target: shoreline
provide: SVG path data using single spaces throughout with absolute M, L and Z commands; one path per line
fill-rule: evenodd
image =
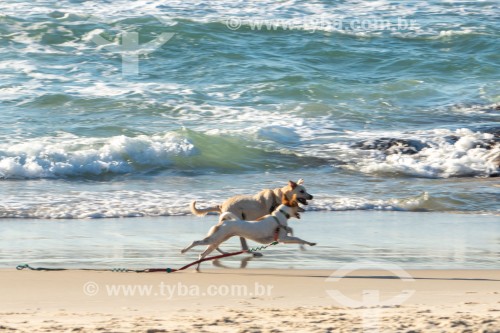
M 500 247 L 496 237 L 500 232 L 500 225 L 496 216 L 482 215 L 456 215 L 437 213 L 352 211 L 348 212 L 305 212 L 300 220 L 292 219 L 289 224 L 294 230 L 296 236 L 319 243 L 314 247 L 308 247 L 302 252 L 298 246 L 280 244 L 262 251 L 265 257 L 257 258 L 246 255 L 231 257 L 215 262 L 217 268 L 288 269 L 314 269 L 337 268 L 351 262 L 390 262 L 406 269 L 493 269 L 498 267 L 498 255 Z M 142 269 L 154 267 L 178 268 L 197 259 L 202 247 L 195 248 L 183 256 L 179 253 L 182 248 L 194 240 L 203 238 L 209 229 L 217 220 L 216 216 L 201 218 L 189 216 L 172 216 L 125 219 L 73 220 L 5 220 L 0 222 L 0 268 L 14 268 L 20 264 L 29 264 L 34 267 L 75 268 L 99 268 L 103 269 L 120 268 Z M 238 238 L 232 238 L 221 247 L 228 252 L 239 251 L 241 247 Z M 203 270 L 214 266 L 210 263 L 202 263 Z M 249 247 L 262 245 L 249 241 Z
M 230 270 L 207 269 L 199 273 L 188 272 L 166 273 L 126 273 L 81 271 L 41 272 L 0 269 L 0 293 L 3 297 L 0 306 L 0 326 L 5 332 L 72 331 L 84 332 L 107 331 L 134 332 L 198 331 L 215 332 L 247 332 L 296 331 L 315 332 L 336 331 L 343 332 L 362 331 L 367 316 L 372 319 L 376 315 L 381 331 L 454 332 L 476 331 L 493 332 L 500 327 L 500 270 L 412 270 L 391 272 L 388 266 L 386 270 L 355 270 L 351 271 L 262 269 Z

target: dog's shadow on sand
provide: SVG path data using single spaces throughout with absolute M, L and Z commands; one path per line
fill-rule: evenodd
M 240 266 L 238 267 L 231 267 L 223 264 L 221 260 L 218 259 L 213 261 L 212 262 L 215 267 L 225 269 L 231 269 L 238 268 L 242 269 L 246 268 L 248 264 L 251 260 L 255 259 L 255 257 L 251 256 L 249 257 L 245 257 L 240 260 Z
M 238 267 L 231 267 L 223 264 L 221 260 L 219 259 L 213 260 L 212 262 L 215 267 L 225 269 L 233 269 L 238 268 L 242 269 L 247 268 L 249 262 L 255 259 L 260 259 L 263 255 L 260 253 L 254 253 L 254 255 L 253 256 L 245 257 L 244 258 L 240 260 L 240 266 Z M 299 248 L 301 252 L 302 251 L 307 251 L 307 250 L 304 245 L 301 244 Z

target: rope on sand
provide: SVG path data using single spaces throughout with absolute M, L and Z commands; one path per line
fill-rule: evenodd
M 93 271 L 101 271 L 124 272 L 146 273 L 155 272 L 163 272 L 170 273 L 183 270 L 201 262 L 214 260 L 226 257 L 233 256 L 245 253 L 251 253 L 266 249 L 271 246 L 279 244 L 277 240 L 269 244 L 240 251 L 222 254 L 197 260 L 182 267 L 178 269 L 166 268 L 153 268 L 138 270 L 123 268 L 101 269 L 80 269 L 78 270 Z M 17 270 L 21 270 L 26 269 L 37 271 L 59 271 L 70 270 L 65 268 L 54 268 L 36 267 L 32 267 L 28 264 L 21 264 L 16 267 Z

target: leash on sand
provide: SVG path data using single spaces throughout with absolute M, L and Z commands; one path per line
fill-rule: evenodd
M 153 268 L 138 270 L 124 268 L 102 269 L 87 269 L 89 268 L 78 269 L 76 270 L 93 271 L 101 271 L 124 272 L 147 273 L 158 272 L 163 272 L 170 273 L 184 270 L 192 266 L 205 261 L 209 261 L 219 259 L 226 257 L 234 256 L 246 253 L 251 253 L 266 249 L 267 248 L 274 245 L 277 245 L 279 242 L 275 240 L 272 243 L 265 245 L 240 251 L 227 253 L 215 256 L 208 257 L 194 261 L 178 269 L 166 268 Z M 21 270 L 26 269 L 37 271 L 58 271 L 71 270 L 66 268 L 54 268 L 36 267 L 32 267 L 28 264 L 21 264 L 16 267 L 17 270 Z

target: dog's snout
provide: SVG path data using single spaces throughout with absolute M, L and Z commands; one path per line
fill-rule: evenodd
M 313 198 L 313 196 L 309 194 L 308 200 L 312 200 Z

